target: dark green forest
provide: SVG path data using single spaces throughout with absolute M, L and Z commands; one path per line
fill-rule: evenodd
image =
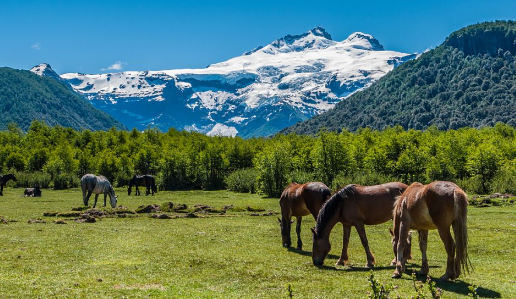
M 397 180 L 409 183 L 416 181 L 425 183 L 436 180 L 448 180 L 456 182 L 470 193 L 510 192 L 516 194 L 516 128 L 498 123 L 494 127 L 481 129 L 463 128 L 457 130 L 441 131 L 434 126 L 425 131 L 405 130 L 400 126 L 388 128 L 382 131 L 362 129 L 354 133 L 344 131 L 339 133 L 322 131 L 315 136 L 308 136 L 292 134 L 265 138 L 248 139 L 225 137 L 211 137 L 195 132 L 182 132 L 171 129 L 167 132 L 161 132 L 156 129 L 148 129 L 143 132 L 112 129 L 105 131 L 76 130 L 59 126 L 51 127 L 39 121 L 33 121 L 26 133 L 12 123 L 8 129 L 0 132 L 0 169 L 2 173 L 15 173 L 19 181 L 8 183 L 20 187 L 28 187 L 38 183 L 45 188 L 63 189 L 78 186 L 79 178 L 86 173 L 103 174 L 117 187 L 126 186 L 133 174 L 151 174 L 156 176 L 160 190 L 201 189 L 209 190 L 226 189 L 242 192 L 258 192 L 268 196 L 278 196 L 289 182 L 321 181 L 334 189 L 353 183 L 368 185 Z
M 332 109 L 307 121 L 283 130 L 284 135 L 293 132 L 300 134 L 316 134 L 322 128 L 332 131 L 348 130 L 353 131 L 367 127 L 378 130 L 382 130 L 390 126 L 400 125 L 405 129 L 421 130 L 434 126 L 440 130 L 456 129 L 464 127 L 480 128 L 495 125 L 498 121 L 514 126 L 516 121 L 516 23 L 511 21 L 496 21 L 483 23 L 466 27 L 451 34 L 442 45 L 421 55 L 417 59 L 405 63 L 384 76 L 370 87 L 349 97 L 338 104 Z
M 5 67 L 0 67 L 0 130 L 6 130 L 9 123 L 15 123 L 24 130 L 28 129 L 34 119 L 44 120 L 49 125 L 60 125 L 77 129 L 107 130 L 111 127 L 125 128 L 120 122 L 107 114 L 95 108 L 72 90 L 64 83 L 49 77 L 42 77 L 25 70 L 17 70 Z

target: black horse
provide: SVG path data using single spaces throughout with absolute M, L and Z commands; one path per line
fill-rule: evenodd
M 154 193 L 157 193 L 157 188 L 156 186 L 154 177 L 150 175 L 136 175 L 129 181 L 128 194 L 129 195 L 130 195 L 132 191 L 132 186 L 135 186 L 135 195 L 140 195 L 140 190 L 139 192 L 138 186 L 142 186 L 146 187 L 146 195 L 150 195 L 148 194 L 154 195 Z
M 3 196 L 3 188 L 9 180 L 17 181 L 17 180 L 14 174 L 8 174 L 6 175 L 0 175 L 0 196 Z

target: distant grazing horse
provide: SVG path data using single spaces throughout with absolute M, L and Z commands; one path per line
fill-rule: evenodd
M 148 194 L 154 195 L 154 193 L 157 193 L 157 188 L 156 186 L 154 177 L 151 175 L 142 175 L 140 176 L 136 175 L 129 181 L 128 194 L 129 195 L 130 195 L 132 191 L 132 186 L 135 186 L 135 195 L 140 195 L 140 190 L 139 192 L 138 186 L 142 186 L 146 187 L 146 195 L 150 195 Z
M 41 197 L 42 193 L 42 192 L 40 188 L 39 184 L 35 184 L 34 188 L 26 188 L 24 192 L 24 196 L 27 197 Z
M 419 241 L 422 254 L 422 265 L 419 274 L 427 275 L 429 271 L 428 261 L 426 254 L 427 246 L 428 230 L 437 229 L 447 252 L 447 268 L 445 274 L 440 278 L 444 280 L 457 279 L 461 273 L 461 269 L 468 272 L 470 267 L 467 249 L 468 242 L 467 229 L 467 209 L 468 203 L 467 196 L 462 189 L 452 182 L 437 181 L 426 185 L 418 183 L 413 183 L 396 202 L 393 214 L 394 218 L 394 236 L 392 241 L 394 253 L 397 258 L 396 268 L 393 277 L 398 279 L 405 270 L 405 262 L 404 249 L 406 236 L 411 228 L 419 231 Z M 452 226 L 455 238 L 454 242 L 450 230 Z
M 282 219 L 278 219 L 281 228 L 282 242 L 284 247 L 291 247 L 291 239 L 290 235 L 291 229 L 291 224 L 293 220 L 291 222 L 291 217 L 296 217 L 297 221 L 296 228 L 297 238 L 297 248 L 302 249 L 302 243 L 300 235 L 301 229 L 301 224 L 302 216 L 312 214 L 315 220 L 316 219 L 320 209 L 325 200 L 331 195 L 331 191 L 325 184 L 318 182 L 310 182 L 303 184 L 291 183 L 283 192 L 280 199 L 280 203 Z
M 81 185 L 83 196 L 84 205 L 88 207 L 88 202 L 91 195 L 93 192 L 95 195 L 95 200 L 93 208 L 95 208 L 98 199 L 98 195 L 104 193 L 104 208 L 106 205 L 106 198 L 108 194 L 110 197 L 110 203 L 113 209 L 115 208 L 117 203 L 117 196 L 116 196 L 113 188 L 108 180 L 103 176 L 97 176 L 93 174 L 85 174 L 81 179 Z
M 14 174 L 9 174 L 5 175 L 1 175 L 0 178 L 0 196 L 3 196 L 3 188 L 9 180 L 17 181 L 17 180 Z
M 366 253 L 367 259 L 366 267 L 374 267 L 375 259 L 369 248 L 364 225 L 374 225 L 384 223 L 392 218 L 393 207 L 397 196 L 400 196 L 408 186 L 402 183 L 396 182 L 393 182 L 380 185 L 372 186 L 349 185 L 334 194 L 322 207 L 317 218 L 315 230 L 312 227 L 313 237 L 313 241 L 312 260 L 314 265 L 322 265 L 325 258 L 331 249 L 331 245 L 329 240 L 330 232 L 337 222 L 341 222 L 343 226 L 343 246 L 341 255 L 336 265 L 344 265 L 348 264 L 348 256 L 347 251 L 351 229 L 352 225 L 356 228 Z

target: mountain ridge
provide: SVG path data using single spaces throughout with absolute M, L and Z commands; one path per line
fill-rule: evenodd
M 481 23 L 465 27 L 450 34 L 441 45 L 402 65 L 379 80 L 368 88 L 356 93 L 326 112 L 282 130 L 283 135 L 293 132 L 301 134 L 315 134 L 324 128 L 331 131 L 349 130 L 355 131 L 366 127 L 379 130 L 398 125 L 406 129 L 422 130 L 434 126 L 441 130 L 456 129 L 467 126 L 477 128 L 495 125 L 498 121 L 516 126 L 516 39 L 516 23 L 512 21 L 494 21 Z
M 332 40 L 330 34 L 320 26 L 299 35 L 287 35 L 267 45 L 228 60 L 213 64 L 203 69 L 186 69 L 155 71 L 133 71 L 104 74 L 90 74 L 70 73 L 62 74 L 61 78 L 70 84 L 75 91 L 81 94 L 99 108 L 123 122 L 126 126 L 144 129 L 148 126 L 154 126 L 164 131 L 171 127 L 178 129 L 194 130 L 211 135 L 216 134 L 247 137 L 270 135 L 301 120 L 307 119 L 329 109 L 354 92 L 368 86 L 405 61 L 413 59 L 416 55 L 385 50 L 375 38 L 368 34 L 357 32 L 340 42 Z

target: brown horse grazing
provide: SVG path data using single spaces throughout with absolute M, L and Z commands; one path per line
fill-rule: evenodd
M 348 264 L 348 257 L 347 250 L 352 225 L 356 228 L 366 253 L 367 259 L 366 267 L 374 267 L 375 259 L 369 248 L 364 225 L 374 225 L 383 223 L 391 219 L 392 215 L 393 207 L 396 197 L 401 195 L 408 186 L 402 183 L 396 182 L 391 182 L 386 184 L 371 186 L 349 185 L 336 193 L 323 205 L 318 215 L 315 229 L 312 228 L 313 236 L 313 242 L 312 259 L 314 265 L 322 265 L 331 248 L 331 245 L 329 240 L 330 232 L 337 222 L 341 222 L 343 226 L 343 244 L 342 253 L 336 265 L 344 265 Z
M 291 247 L 291 239 L 290 235 L 291 229 L 291 217 L 296 217 L 297 221 L 296 228 L 297 238 L 297 248 L 302 250 L 302 243 L 300 235 L 301 229 L 301 224 L 302 216 L 312 214 L 315 220 L 324 201 L 331 195 L 330 189 L 324 184 L 320 182 L 310 182 L 303 184 L 291 183 L 282 193 L 280 200 L 282 219 L 278 219 L 281 228 L 282 242 L 284 247 Z
M 396 269 L 392 278 L 400 278 L 405 269 L 405 255 L 400 253 L 404 252 L 406 235 L 411 228 L 419 231 L 419 241 L 422 254 L 422 265 L 419 274 L 427 275 L 429 270 L 428 262 L 426 254 L 428 230 L 437 229 L 447 252 L 447 268 L 445 273 L 440 279 L 447 280 L 458 278 L 461 273 L 461 269 L 468 272 L 470 267 L 467 249 L 468 242 L 467 231 L 467 209 L 468 203 L 467 196 L 463 190 L 452 182 L 438 181 L 425 185 L 418 183 L 413 183 L 396 202 L 393 214 L 394 220 L 394 236 L 392 241 L 394 253 L 397 258 Z M 454 242 L 450 230 L 452 226 L 455 238 Z
M 14 174 L 8 174 L 6 175 L 0 175 L 0 196 L 3 196 L 3 188 L 9 180 L 17 181 L 17 180 Z

